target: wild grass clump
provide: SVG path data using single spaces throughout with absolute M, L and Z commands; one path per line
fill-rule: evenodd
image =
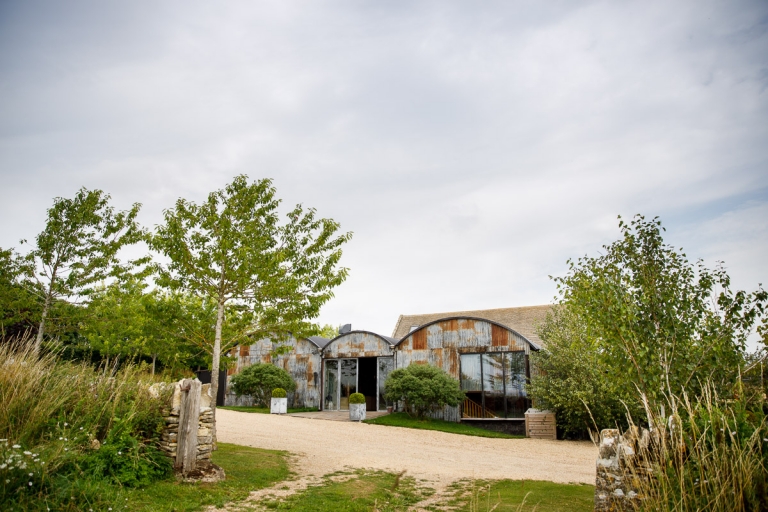
M 754 400 L 738 399 L 721 401 L 711 386 L 705 386 L 703 395 L 692 400 L 687 396 L 669 398 L 667 407 L 671 409 L 671 415 L 654 414 L 648 409 L 653 442 L 640 448 L 636 456 L 636 463 L 627 468 L 625 477 L 635 479 L 640 485 L 641 500 L 638 510 L 647 511 L 662 510 L 676 512 L 705 510 L 713 512 L 744 512 L 768 509 L 768 428 L 765 411 L 765 399 Z
M 0 346 L 0 501 L 13 510 L 86 510 L 106 504 L 119 488 L 143 486 L 172 474 L 171 462 L 155 447 L 162 430 L 161 399 L 150 394 L 146 380 L 135 367 L 129 366 L 116 371 L 106 368 L 98 369 L 86 364 L 58 360 L 55 350 L 38 356 L 27 339 Z

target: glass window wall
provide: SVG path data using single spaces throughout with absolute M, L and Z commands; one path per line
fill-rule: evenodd
M 460 358 L 461 388 L 466 394 L 469 401 L 465 406 L 464 413 L 470 417 L 484 417 L 515 418 L 524 417 L 524 413 L 530 405 L 525 392 L 526 374 L 526 357 L 524 352 L 512 352 L 476 354 L 463 354 Z

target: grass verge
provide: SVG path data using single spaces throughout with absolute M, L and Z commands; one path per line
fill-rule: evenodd
M 267 407 L 259 407 L 237 406 L 220 406 L 216 409 L 222 409 L 240 412 L 268 414 L 270 413 L 270 409 Z M 287 413 L 316 412 L 319 410 L 316 408 L 288 408 Z
M 120 494 L 117 503 L 124 503 L 125 508 L 120 506 L 114 510 L 157 512 L 189 512 L 199 510 L 204 506 L 214 505 L 220 507 L 229 502 L 244 500 L 252 491 L 267 487 L 287 478 L 290 473 L 284 452 L 265 450 L 224 443 L 218 443 L 218 450 L 213 453 L 212 461 L 224 469 L 227 477 L 225 481 L 211 484 L 187 484 L 169 480 L 157 482 L 144 488 L 124 491 Z
M 373 510 L 380 512 L 392 512 L 406 510 L 410 506 L 420 501 L 433 492 L 429 489 L 418 488 L 413 478 L 386 472 L 359 471 L 354 473 L 338 473 L 326 476 L 320 485 L 310 487 L 304 491 L 280 501 L 268 501 L 262 503 L 266 508 L 296 512 L 369 512 Z
M 433 419 L 420 419 L 414 418 L 405 413 L 393 413 L 363 422 L 372 424 L 438 431 L 457 434 L 490 438 L 522 438 L 525 436 L 517 436 L 483 429 L 466 424 Z
M 561 484 L 545 481 L 523 480 L 502 480 L 490 482 L 477 481 L 468 483 L 463 482 L 456 485 L 458 498 L 449 503 L 462 512 L 501 511 L 528 512 L 591 512 L 594 507 L 594 486 L 583 484 Z

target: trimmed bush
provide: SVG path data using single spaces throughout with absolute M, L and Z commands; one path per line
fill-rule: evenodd
M 283 398 L 287 397 L 287 393 L 285 389 L 281 388 L 276 388 L 272 390 L 272 398 Z
M 404 402 L 406 413 L 420 417 L 424 417 L 426 413 L 438 410 L 446 406 L 456 406 L 465 399 L 465 394 L 461 391 L 459 381 L 451 377 L 443 370 L 434 366 L 413 364 L 408 367 L 394 370 L 389 376 L 385 385 L 385 396 L 388 401 L 396 402 L 400 401 Z
M 360 393 L 352 393 L 354 394 L 350 395 L 349 402 L 351 404 L 365 404 L 366 400 L 364 395 Z
M 271 364 L 262 363 L 258 363 L 247 367 L 238 374 L 232 377 L 232 389 L 238 396 L 249 395 L 253 397 L 254 401 L 254 405 L 267 408 L 269 400 L 272 396 L 272 390 L 279 388 L 289 391 L 295 390 L 296 386 L 294 381 L 288 372 L 283 369 Z

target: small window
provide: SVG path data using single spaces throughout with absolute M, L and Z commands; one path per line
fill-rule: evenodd
M 419 325 L 414 325 L 410 326 L 409 334 L 410 333 L 416 330 L 417 328 L 418 330 Z

